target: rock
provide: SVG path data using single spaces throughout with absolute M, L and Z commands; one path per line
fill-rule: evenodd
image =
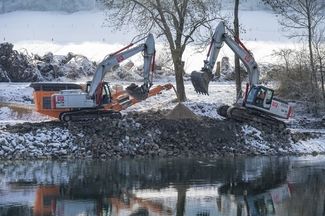
M 13 150 L 13 149 L 7 146 L 3 145 L 2 147 L 1 145 L 2 150 L 8 153 L 8 152 L 12 152 Z
M 59 149 L 61 145 L 60 143 L 48 143 L 47 146 L 53 148 Z
M 4 138 L 0 138 L 0 147 L 6 145 L 8 145 L 8 141 Z
M 38 148 L 42 148 L 46 145 L 44 143 L 40 142 L 33 142 L 33 145 L 29 146 L 33 148 L 35 147 Z

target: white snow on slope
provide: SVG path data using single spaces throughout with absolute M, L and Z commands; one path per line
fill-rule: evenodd
M 0 125 L 8 124 L 12 124 L 24 122 L 28 121 L 32 122 L 51 120 L 51 117 L 45 116 L 33 111 L 32 98 L 33 89 L 28 85 L 31 83 L 0 83 Z
M 209 95 L 197 94 L 194 90 L 194 88 L 190 82 L 185 82 L 186 95 L 188 100 L 183 103 L 195 113 L 199 115 L 206 116 L 218 119 L 222 118 L 217 114 L 217 107 L 223 104 L 233 104 L 235 101 L 235 85 L 232 83 L 226 83 L 228 82 L 221 83 L 211 82 L 209 88 Z M 156 111 L 160 110 L 173 109 L 177 104 L 177 100 L 175 92 L 172 90 L 168 90 L 170 91 L 165 91 L 161 94 L 147 99 L 146 100 L 136 104 L 123 111 L 123 113 L 134 111 L 145 111 L 152 110 Z M 176 87 L 175 83 L 172 84 Z
M 252 149 L 251 148 L 255 149 L 256 152 L 261 152 L 265 153 L 270 152 L 270 147 L 269 147 L 267 142 L 262 138 L 261 134 L 262 132 L 256 128 L 253 127 L 249 125 L 245 125 L 242 127 L 242 131 L 245 138 L 245 144 L 248 148 Z
M 2 150 L 0 150 L 0 156 L 7 156 L 7 158 L 12 155 L 17 159 L 23 158 L 25 156 L 38 158 L 42 157 L 47 158 L 51 158 L 54 156 L 67 156 L 70 151 L 73 151 L 79 148 L 78 144 L 73 142 L 74 136 L 70 134 L 67 129 L 55 128 L 51 130 L 44 128 L 39 128 L 34 135 L 32 132 L 26 133 L 16 133 L 0 132 L 0 143 Z
M 320 152 L 324 153 L 325 151 L 325 135 L 321 136 L 320 137 L 307 140 L 302 140 L 295 144 L 292 144 L 292 150 L 296 152 L 304 153 L 309 154 L 316 152 Z
M 1 106 L 1 102 L 6 102 L 25 103 L 31 103 L 32 97 L 33 89 L 29 87 L 30 83 L 0 83 L 0 104 Z

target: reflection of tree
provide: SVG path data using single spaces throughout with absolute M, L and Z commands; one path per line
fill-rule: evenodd
M 310 167 L 299 168 L 293 169 L 291 173 L 295 178 L 291 177 L 294 181 L 290 185 L 292 192 L 292 199 L 286 204 L 286 209 L 291 209 L 292 215 L 299 215 L 303 216 L 314 215 L 325 215 L 325 173 L 323 169 Z
M 33 216 L 33 212 L 31 207 L 26 205 L 27 206 L 23 205 L 21 206 L 17 206 L 11 205 L 13 206 L 4 207 L 0 207 L 0 215 L 3 216 L 11 216 L 16 215 Z
M 29 175 L 36 177 L 41 176 L 47 177 L 40 180 L 36 178 L 35 182 L 47 183 L 58 182 L 60 186 L 60 200 L 93 200 L 97 205 L 97 210 L 106 208 L 105 212 L 109 212 L 114 207 L 130 209 L 131 203 L 136 204 L 149 211 L 165 211 L 165 215 L 170 215 L 172 211 L 162 203 L 145 200 L 135 196 L 132 192 L 135 188 L 137 190 L 146 189 L 157 190 L 174 186 L 177 192 L 176 215 L 186 215 L 186 205 L 187 190 L 194 185 L 213 185 L 224 183 L 224 186 L 220 188 L 220 192 L 225 193 L 242 194 L 244 189 L 251 193 L 258 193 L 272 187 L 276 184 L 281 183 L 286 176 L 288 161 L 284 160 L 264 158 L 256 159 L 220 159 L 213 161 L 201 161 L 188 159 L 160 160 L 131 160 L 109 161 L 96 161 L 56 162 L 35 164 L 31 163 L 24 164 L 14 163 L 2 168 L 6 172 L 14 171 L 17 179 L 29 179 Z M 209 212 L 197 210 L 197 215 L 209 215 Z M 20 172 L 20 174 L 14 170 L 26 170 L 26 173 Z M 61 178 L 58 178 L 59 174 L 54 170 L 60 170 Z M 252 179 L 246 179 L 247 171 Z M 28 165 L 28 169 L 20 169 Z M 103 201 L 107 199 L 110 205 Z
M 289 164 L 289 160 L 274 159 L 266 159 L 261 165 L 260 161 L 252 161 L 243 167 L 239 167 L 233 172 L 236 174 L 236 170 L 242 170 L 241 175 L 233 175 L 219 188 L 219 192 L 223 198 L 224 202 L 233 202 L 230 197 L 236 197 L 238 201 L 235 201 L 236 209 L 234 210 L 239 216 L 244 212 L 248 215 L 262 215 L 273 214 L 275 211 L 273 201 L 269 191 L 280 186 L 286 182 Z M 229 203 L 225 206 L 231 206 L 231 204 Z M 253 171 L 257 172 L 252 176 Z
M 186 191 L 188 188 L 188 186 L 182 185 L 176 185 L 175 187 L 177 191 L 177 197 L 176 212 L 176 216 L 183 216 L 185 212 L 186 193 Z
M 251 195 L 263 193 L 268 190 L 276 187 L 282 184 L 286 181 L 289 164 L 289 161 L 281 161 L 277 159 L 275 160 L 270 159 L 264 167 L 260 169 L 260 173 L 252 179 L 248 180 L 243 179 L 242 173 L 245 173 L 245 170 L 253 169 L 253 167 L 248 167 L 252 164 L 246 164 L 247 167 L 237 167 L 237 169 L 232 172 L 237 175 L 231 175 L 229 179 L 219 188 L 219 193 L 224 194 L 243 195 L 244 192 Z M 238 170 L 243 170 L 240 174 L 238 175 Z

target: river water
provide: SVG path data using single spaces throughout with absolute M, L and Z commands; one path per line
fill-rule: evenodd
M 77 216 L 90 215 L 106 216 L 117 215 L 171 215 L 210 216 L 225 215 L 229 216 L 252 215 L 304 215 L 308 216 L 325 214 L 325 156 L 309 157 L 262 157 L 207 160 L 199 159 L 125 160 L 111 161 L 95 161 L 91 160 L 75 161 L 0 161 L 0 216 L 57 215 Z

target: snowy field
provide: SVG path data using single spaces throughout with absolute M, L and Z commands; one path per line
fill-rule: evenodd
M 41 121 L 51 119 L 47 117 L 32 111 L 33 107 L 31 104 L 33 88 L 29 87 L 29 83 L 0 83 L 0 91 L 1 95 L 0 100 L 0 120 L 2 124 L 11 122 L 12 123 L 26 121 Z M 235 85 L 232 83 L 212 83 L 210 86 L 210 96 L 206 95 L 197 95 L 192 85 L 190 82 L 186 82 L 185 85 L 188 100 L 185 104 L 197 114 L 216 118 L 220 118 L 216 111 L 216 107 L 217 107 L 224 103 L 227 104 L 231 104 L 235 102 Z M 173 90 L 163 92 L 159 95 L 151 97 L 146 100 L 134 105 L 123 111 L 123 113 L 134 111 L 160 110 L 167 109 L 172 109 L 175 105 L 176 95 Z M 111 85 L 118 84 L 122 85 L 125 87 L 131 84 L 128 82 L 112 82 Z M 166 82 L 155 82 L 155 85 L 166 84 Z
M 108 54 L 128 44 L 137 34 L 131 25 L 121 31 L 114 31 L 106 26 L 105 19 L 105 14 L 101 11 L 92 11 L 71 13 L 57 12 L 41 12 L 17 11 L 0 15 L 0 41 L 13 43 L 16 49 L 20 51 L 42 55 L 48 52 L 65 55 L 69 52 L 84 55 L 94 61 L 101 61 Z M 247 31 L 240 36 L 244 43 L 253 53 L 258 63 L 270 63 L 278 60 L 271 56 L 273 51 L 282 48 L 295 48 L 301 45 L 292 43 L 282 34 L 282 30 L 273 14 L 267 11 L 241 11 L 240 14 L 242 26 Z M 196 48 L 189 45 L 184 54 L 185 68 L 187 73 L 199 69 L 203 66 L 203 60 L 207 52 L 201 53 L 197 53 Z M 226 45 L 220 52 L 219 59 L 225 56 L 232 58 L 233 54 Z M 162 47 L 166 46 L 158 38 L 157 43 L 158 57 L 160 52 L 163 52 Z M 142 64 L 142 58 L 140 55 L 131 59 L 137 64 Z M 224 11 L 224 14 L 230 14 L 230 12 Z

